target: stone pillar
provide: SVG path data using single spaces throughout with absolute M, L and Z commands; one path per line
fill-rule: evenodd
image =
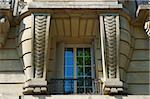
M 46 71 L 48 60 L 49 38 L 50 20 L 51 16 L 48 14 L 39 13 L 35 13 L 23 19 L 20 25 L 20 30 L 19 43 L 20 41 L 19 47 L 20 57 L 21 55 L 24 66 L 24 70 L 26 78 L 26 81 L 24 87 L 24 94 L 46 94 L 47 92 L 47 86 L 46 75 Z
M 123 84 L 120 80 L 119 67 L 119 41 L 120 37 L 119 24 L 119 15 L 113 14 L 99 15 L 100 25 L 100 31 L 101 39 L 102 57 L 103 75 L 104 76 L 103 83 L 103 90 L 104 94 L 118 94 L 123 91 Z

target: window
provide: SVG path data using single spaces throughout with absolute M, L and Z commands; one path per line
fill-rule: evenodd
M 95 78 L 95 77 L 92 58 L 92 52 L 91 47 L 82 47 L 76 46 L 74 47 L 65 47 L 64 50 L 64 81 L 64 89 L 65 93 L 79 93 L 77 94 L 84 93 L 91 93 L 93 90 L 93 83 L 92 79 Z

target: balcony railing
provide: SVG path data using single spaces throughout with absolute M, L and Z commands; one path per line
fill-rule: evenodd
M 50 94 L 102 94 L 101 88 L 102 89 L 101 85 L 101 81 L 97 79 L 51 79 L 49 83 L 49 90 Z

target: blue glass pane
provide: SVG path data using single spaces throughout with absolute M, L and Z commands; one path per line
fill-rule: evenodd
M 73 61 L 74 63 L 73 57 L 65 57 L 65 65 L 73 65 Z
M 72 67 L 66 67 L 65 70 L 65 78 L 68 77 L 73 77 L 74 75 L 74 68 Z
M 73 56 L 73 48 L 65 48 L 65 57 L 68 56 L 74 57 Z

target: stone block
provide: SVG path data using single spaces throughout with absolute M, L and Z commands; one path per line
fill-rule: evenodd
M 18 27 L 11 27 L 9 32 L 8 33 L 8 38 L 16 38 L 17 28 Z
M 130 25 L 128 19 L 122 16 L 120 16 L 120 28 L 130 31 Z
M 7 49 L 8 47 L 8 49 L 11 48 L 16 48 L 16 43 L 15 39 L 7 39 L 6 42 L 5 46 L 3 47 Z
M 32 42 L 31 39 L 29 40 L 24 41 L 19 45 L 20 53 L 22 56 L 27 53 L 31 53 L 32 49 L 31 44 L 32 46 Z
M 21 60 L 0 60 L 0 71 L 8 71 L 6 72 L 11 71 L 22 71 L 23 69 L 23 67 L 20 61 Z
M 120 80 L 125 82 L 126 80 L 126 72 L 124 70 L 120 68 L 119 70 L 120 76 Z
M 132 59 L 130 60 L 149 60 L 150 58 L 149 54 L 150 52 L 149 50 L 134 50 L 133 53 Z
M 51 61 L 49 61 L 49 65 L 47 66 L 47 70 L 50 71 L 55 71 L 55 61 L 53 60 Z
M 126 56 L 122 54 L 120 54 L 119 61 L 120 59 L 119 66 L 120 67 L 121 67 L 125 69 L 127 68 L 127 64 L 128 60 L 127 56 Z
M 31 53 L 27 53 L 29 54 L 25 54 L 23 57 L 24 67 L 32 66 L 32 58 Z
M 122 41 L 120 41 L 120 48 L 119 46 L 120 53 L 122 53 L 127 56 L 129 56 L 130 48 L 130 47 L 129 43 Z
M 140 38 L 145 39 L 143 38 L 147 39 L 147 35 L 143 28 L 144 27 L 134 27 L 134 31 L 133 34 L 135 38 Z
M 21 72 L 0 72 L 0 83 L 5 83 L 3 84 L 7 83 L 11 83 L 9 84 L 14 83 L 24 83 L 25 79 L 25 75 L 24 75 L 23 71 Z
M 0 99 L 19 99 L 19 95 L 11 94 L 5 94 L 1 93 L 3 94 L 0 93 Z
M 0 93 L 6 94 L 9 95 L 19 95 L 17 96 L 22 95 L 23 84 L 0 84 Z M 10 99 L 12 99 L 11 97 Z
M 131 43 L 131 33 L 130 35 L 129 31 L 122 29 L 120 29 L 120 39 L 129 43 L 130 45 Z
M 32 23 L 31 19 L 32 21 L 32 16 L 27 16 L 29 17 L 26 17 L 21 21 L 19 29 L 19 33 L 25 29 L 27 29 L 31 27 Z M 26 25 L 27 24 L 29 25 Z
M 131 73 L 127 73 L 126 79 L 127 77 L 127 83 L 138 84 L 149 84 L 150 83 L 149 80 L 150 80 L 149 75 L 150 77 L 149 72 L 139 73 L 141 72 L 134 72 L 136 73 L 133 72 Z
M 135 44 L 135 49 L 146 49 L 146 50 L 150 49 L 150 44 L 148 39 L 136 39 Z
M 150 64 L 150 61 L 131 61 L 128 68 L 128 72 L 139 72 L 137 71 L 141 72 L 139 71 L 143 72 L 147 72 L 150 71 L 149 69 L 150 67 L 149 68 Z
M 20 43 L 25 40 L 33 38 L 32 37 L 32 35 L 31 28 L 27 28 L 29 29 L 26 29 L 21 32 L 20 32 L 19 36 L 19 40 L 18 43 Z
M 128 84 L 128 91 L 126 91 L 130 94 L 139 95 L 149 95 L 150 94 L 149 85 L 150 84 Z M 139 99 L 148 99 L 150 98 L 145 98 L 139 97 Z M 132 98 L 131 98 L 129 99 L 134 99 Z M 137 99 L 136 97 L 135 99 Z
M 19 59 L 18 54 L 16 50 L 17 49 L 9 49 L 7 50 L 0 50 L 0 59 Z

